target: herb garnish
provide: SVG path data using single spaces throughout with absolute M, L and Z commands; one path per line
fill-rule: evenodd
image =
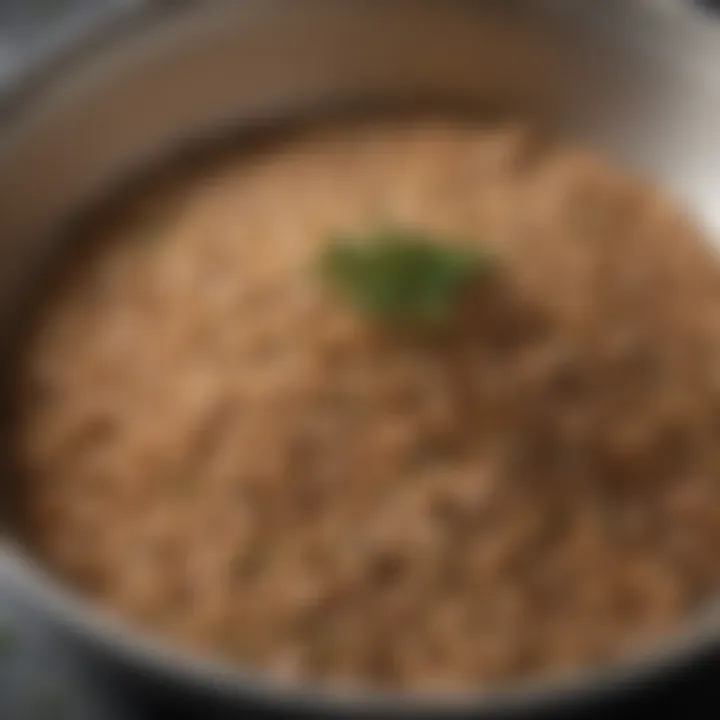
M 338 236 L 332 239 L 321 259 L 321 268 L 323 276 L 330 286 L 365 315 L 376 321 L 426 327 L 442 326 L 450 321 L 464 292 L 470 284 L 486 275 L 494 266 L 493 259 L 479 246 L 459 242 L 419 229 L 394 227 L 364 234 Z

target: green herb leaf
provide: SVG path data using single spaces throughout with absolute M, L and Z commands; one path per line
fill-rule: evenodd
M 421 230 L 402 228 L 392 228 L 361 235 L 341 236 L 332 239 L 321 259 L 321 270 L 325 280 L 363 313 L 376 320 L 430 326 L 442 325 L 450 320 L 462 293 L 470 283 L 484 276 L 494 265 L 491 258 L 478 247 L 452 241 Z

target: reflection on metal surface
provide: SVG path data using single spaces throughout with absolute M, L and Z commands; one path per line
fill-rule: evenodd
M 0 92 L 5 91 L 24 81 L 25 75 L 33 66 L 48 61 L 53 55 L 74 44 L 80 38 L 93 33 L 101 27 L 113 22 L 128 12 L 137 10 L 146 4 L 146 0 L 6 0 L 0 4 Z
M 135 717 L 122 711 L 116 697 L 106 697 L 102 688 L 89 673 L 82 672 L 68 652 L 61 640 L 33 606 L 27 602 L 27 597 L 15 588 L 4 566 L 3 551 L 0 545 L 0 699 L 0 715 L 9 720 L 28 717 L 66 717 L 73 720 L 106 720 Z

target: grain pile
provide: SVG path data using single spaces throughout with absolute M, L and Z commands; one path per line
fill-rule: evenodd
M 36 543 L 52 568 L 98 601 L 144 627 L 192 648 L 285 676 L 416 689 L 483 687 L 604 662 L 673 630 L 713 594 L 720 578 L 720 286 L 718 265 L 696 229 L 661 195 L 584 152 L 542 142 L 521 126 L 421 121 L 373 123 L 300 133 L 262 152 L 229 154 L 198 172 L 143 192 L 96 238 L 106 248 L 83 264 L 48 307 L 30 349 L 20 445 L 32 490 L 31 519 Z M 476 241 L 494 252 L 502 269 L 466 309 L 458 326 L 441 338 L 417 340 L 377 331 L 326 294 L 308 269 L 330 233 L 386 219 Z

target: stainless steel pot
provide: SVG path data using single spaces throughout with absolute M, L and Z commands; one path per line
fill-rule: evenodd
M 606 152 L 631 169 L 657 179 L 693 210 L 714 235 L 720 226 L 720 84 L 720 30 L 684 5 L 626 0 L 204 0 L 200 2 L 155 2 L 89 34 L 34 68 L 6 92 L 0 130 L 0 320 L 12 320 L 42 258 L 63 239 L 61 229 L 125 178 L 192 142 L 219 133 L 346 108 L 431 103 L 459 104 L 527 117 Z M 100 660 L 144 678 L 170 680 L 187 692 L 214 696 L 237 708 L 262 705 L 282 710 L 355 714 L 475 713 L 494 717 L 553 709 L 569 702 L 592 700 L 647 679 L 662 677 L 720 645 L 720 615 L 713 611 L 689 624 L 685 632 L 631 660 L 563 679 L 547 679 L 500 693 L 437 698 L 344 693 L 278 686 L 264 679 L 194 658 L 143 637 L 96 610 L 49 578 L 34 562 L 17 534 L 10 509 L 17 490 L 8 471 L 2 481 L 8 540 L 0 564 L 2 576 L 16 584 L 81 647 Z

